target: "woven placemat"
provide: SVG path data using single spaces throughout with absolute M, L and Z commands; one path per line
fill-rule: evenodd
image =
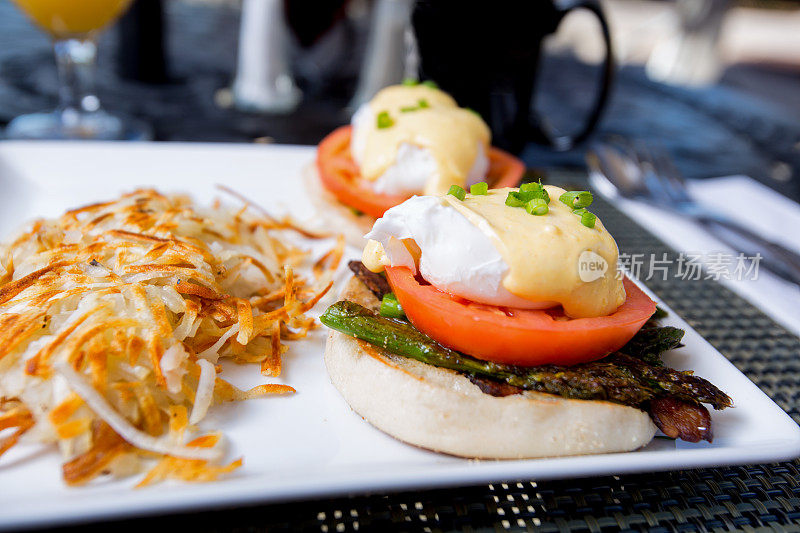
M 362 531 L 496 531 L 515 530 L 579 532 L 619 531 L 716 531 L 747 530 L 800 532 L 800 461 L 785 463 L 540 482 L 531 481 L 501 483 L 471 487 L 310 501 L 142 519 L 80 527 L 80 531 L 163 530 L 202 532 L 318 531 L 325 532 Z M 800 340 L 745 301 L 712 279 L 680 280 L 671 269 L 666 277 L 648 281 L 649 287 L 800 423 Z M 677 253 L 600 198 L 592 208 L 616 239 L 622 253 L 677 259 Z M 586 187 L 580 174 L 550 175 L 550 182 Z

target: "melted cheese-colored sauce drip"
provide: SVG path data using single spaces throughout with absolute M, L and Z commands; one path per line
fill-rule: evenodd
M 487 126 L 477 114 L 459 107 L 451 96 L 439 90 L 422 85 L 410 86 L 391 86 L 380 91 L 369 104 L 374 115 L 387 111 L 395 124 L 384 128 L 378 128 L 376 120 L 370 121 L 361 162 L 361 174 L 365 179 L 373 181 L 382 175 L 395 161 L 397 151 L 402 142 L 428 149 L 436 162 L 437 170 L 429 179 L 424 190 L 425 195 L 445 194 L 451 185 L 465 186 L 467 176 L 477 156 L 479 143 L 488 154 L 490 132 Z M 422 99 L 429 107 L 403 112 L 402 108 L 417 107 Z
M 518 189 L 496 189 L 483 196 L 467 195 L 463 202 L 450 195 L 443 196 L 443 201 L 455 209 L 492 239 L 496 248 L 510 269 L 503 280 L 503 286 L 512 294 L 531 301 L 553 301 L 561 304 L 567 316 L 574 318 L 595 317 L 609 315 L 625 302 L 626 296 L 622 280 L 617 278 L 618 248 L 613 238 L 598 219 L 593 228 L 585 227 L 569 207 L 557 200 L 566 190 L 552 186 L 545 186 L 551 199 L 548 215 L 535 216 L 528 213 L 522 208 L 505 206 L 505 200 L 509 191 Z M 382 245 L 376 241 L 369 241 L 363 253 L 362 262 L 372 271 L 379 272 L 390 263 Z M 579 269 L 584 252 L 593 252 L 603 259 L 607 267 L 604 273 L 592 281 L 582 281 Z
M 362 253 L 362 262 L 368 270 L 377 273 L 383 272 L 386 266 L 391 266 L 391 262 L 388 257 L 381 243 L 375 240 L 369 240 L 366 245 Z

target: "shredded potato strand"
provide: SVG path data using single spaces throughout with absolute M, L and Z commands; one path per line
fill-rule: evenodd
M 218 201 L 209 209 L 196 208 L 187 196 L 165 196 L 153 190 L 139 190 L 112 201 L 75 208 L 57 219 L 36 221 L 8 244 L 0 246 L 0 432 L 0 456 L 29 433 L 42 441 L 58 442 L 64 455 L 63 478 L 70 485 L 85 484 L 103 473 L 129 473 L 131 463 L 141 470 L 156 461 L 139 485 L 144 486 L 169 478 L 190 481 L 210 481 L 241 466 L 241 458 L 222 465 L 221 435 L 213 433 L 197 437 L 198 425 L 213 404 L 295 392 L 289 385 L 263 384 L 243 392 L 221 378 L 220 360 L 258 364 L 263 376 L 280 376 L 286 341 L 304 337 L 316 323 L 305 314 L 331 289 L 330 274 L 341 261 L 345 241 L 340 238 L 329 252 L 315 262 L 289 239 L 324 237 L 307 231 L 289 218 L 277 219 L 230 190 L 225 191 L 245 201 L 245 206 L 225 207 Z M 301 266 L 312 266 L 314 285 L 296 273 Z
M 0 401 L 0 412 L 0 431 L 13 428 L 17 429 L 13 432 L 0 440 L 0 455 L 15 445 L 23 434 L 29 430 L 34 424 L 34 418 L 30 411 L 24 406 L 15 401 Z

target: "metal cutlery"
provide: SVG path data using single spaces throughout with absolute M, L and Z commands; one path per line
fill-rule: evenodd
M 693 199 L 683 178 L 665 152 L 622 139 L 597 144 L 589 150 L 586 157 L 591 185 L 602 195 L 609 198 L 621 197 L 645 201 L 660 208 L 691 218 L 720 240 L 738 252 L 754 256 L 760 253 L 762 266 L 784 279 L 800 285 L 800 255 L 780 244 L 764 238 L 738 222 Z

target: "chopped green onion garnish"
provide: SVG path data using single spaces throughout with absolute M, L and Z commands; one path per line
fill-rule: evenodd
M 593 202 L 593 197 L 591 193 L 587 191 L 567 191 L 558 198 L 563 203 L 574 209 L 588 207 Z
M 421 109 L 428 108 L 429 106 L 428 102 L 424 99 L 420 99 L 417 106 L 412 106 L 400 107 L 400 111 L 405 113 L 410 112 L 417 111 Z
M 530 200 L 537 197 L 536 193 L 531 191 L 523 192 L 524 191 L 516 192 L 512 192 L 509 194 L 513 194 L 518 200 L 524 204 Z
M 419 84 L 419 80 L 412 78 L 408 77 L 410 78 L 405 78 L 402 82 L 403 87 L 404 86 L 415 86 Z
M 392 318 L 405 318 L 405 314 L 395 294 L 390 292 L 384 295 L 382 299 L 379 312 L 381 316 Z
M 533 198 L 525 204 L 525 208 L 528 213 L 534 215 L 540 216 L 545 215 L 549 212 L 548 206 L 545 200 L 541 198 Z
M 525 184 L 521 187 L 519 192 L 511 191 L 508 195 L 513 195 L 522 205 L 535 198 L 543 199 L 548 204 L 550 200 L 549 195 L 546 190 L 542 188 L 537 184 Z
M 466 191 L 461 187 L 457 185 L 451 185 L 447 195 L 452 195 L 462 201 L 465 199 Z
M 596 220 L 596 215 L 588 211 L 584 211 L 581 215 L 581 223 L 585 226 L 589 228 L 594 228 Z
M 596 220 L 596 216 L 592 213 L 581 207 L 572 210 L 572 214 L 579 216 L 583 225 L 589 228 L 594 228 Z
M 488 192 L 488 186 L 487 182 L 479 182 L 471 185 L 470 190 L 471 195 L 486 195 Z
M 431 80 L 425 80 L 427 81 L 423 81 L 421 84 L 427 87 L 435 89 L 438 89 L 438 84 Z
M 539 198 L 544 200 L 548 205 L 550 202 L 550 198 L 546 189 L 542 186 L 541 182 L 537 183 L 525 183 L 520 186 L 520 198 L 526 201 L 535 198 Z
M 394 121 L 386 110 L 378 113 L 377 118 L 377 128 L 382 129 L 388 128 L 394 125 Z
M 524 207 L 528 200 L 524 200 L 521 198 L 519 193 L 514 191 L 510 191 L 505 201 L 505 205 L 512 207 Z
M 481 115 L 474 109 L 467 107 L 462 108 L 476 115 L 480 118 L 481 118 Z
M 510 191 L 505 204 L 514 207 L 524 207 L 529 213 L 539 215 L 547 214 L 550 210 L 547 206 L 550 202 L 550 198 L 547 191 L 540 182 L 536 183 L 526 183 L 521 185 L 518 192 L 514 191 Z M 544 208 L 539 207 L 543 204 Z

